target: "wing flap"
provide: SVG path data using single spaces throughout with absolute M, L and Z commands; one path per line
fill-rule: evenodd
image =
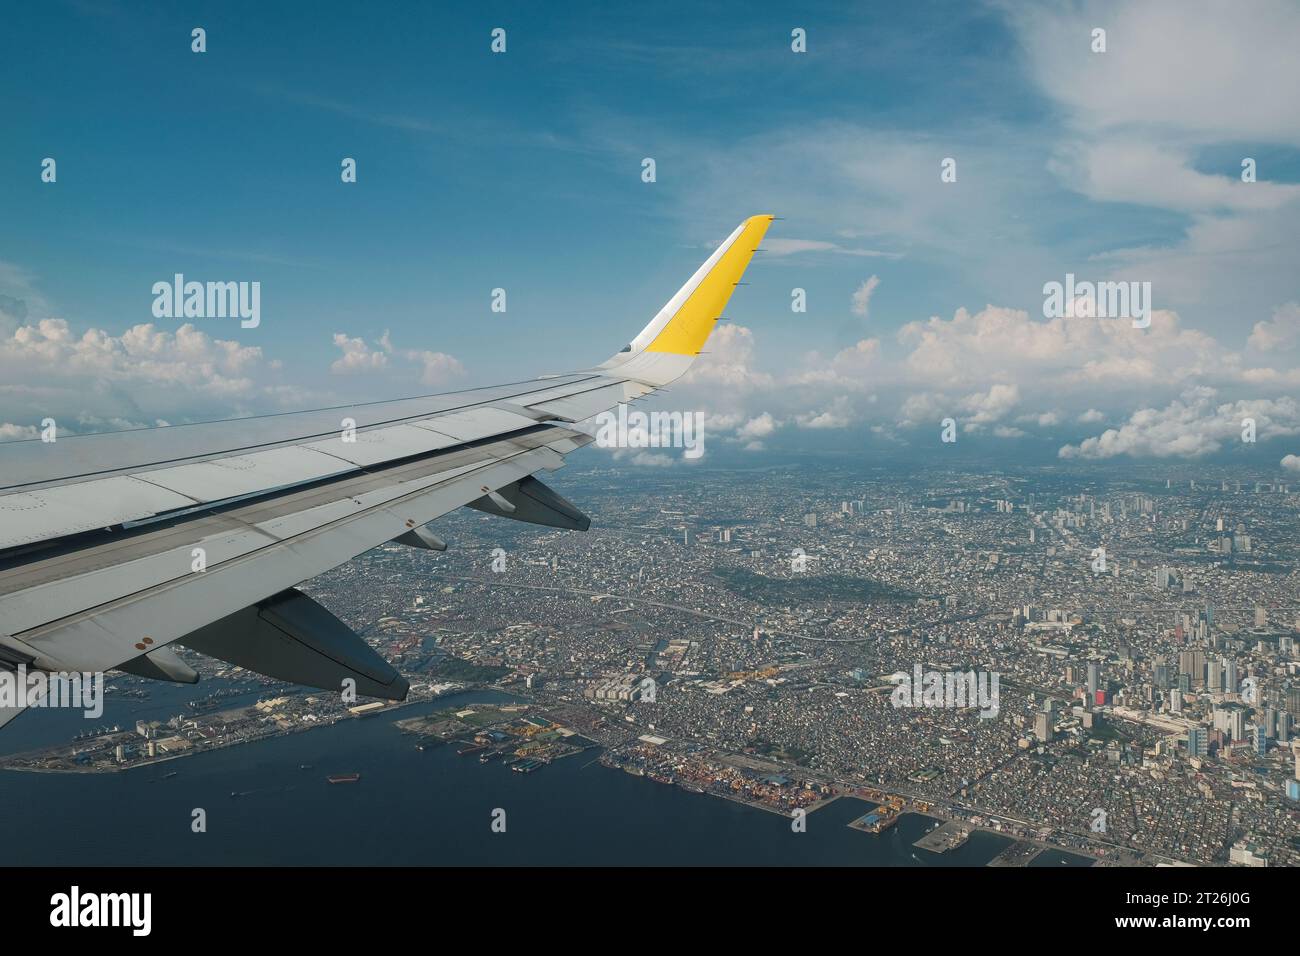
M 16 547 L 56 537 L 71 535 L 156 516 L 174 510 L 193 506 L 197 502 L 173 490 L 159 487 L 128 476 L 116 476 L 98 481 L 93 493 L 87 494 L 85 489 L 76 485 L 60 486 L 13 494 L 0 497 L 0 549 Z
M 335 476 L 358 469 L 353 463 L 304 446 L 291 446 L 150 471 L 136 477 L 190 498 L 201 503 L 211 503 Z
M 373 466 L 397 459 L 436 451 L 457 444 L 456 439 L 409 423 L 355 433 L 352 441 L 345 441 L 342 432 L 332 438 L 309 443 L 305 447 L 352 463 L 360 467 Z

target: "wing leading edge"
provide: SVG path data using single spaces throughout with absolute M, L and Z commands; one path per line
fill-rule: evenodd
M 350 678 L 358 694 L 403 700 L 407 683 L 355 633 L 293 586 L 389 541 L 439 550 L 447 546 L 424 526 L 459 506 L 554 527 L 586 530 L 587 516 L 534 476 L 563 466 L 565 455 L 592 441 L 588 435 L 565 427 L 654 391 L 685 373 L 713 330 L 773 218 L 764 214 L 742 222 L 628 345 L 596 368 L 492 388 L 251 419 L 0 445 L 0 667 L 79 672 L 119 669 L 156 679 L 190 681 L 198 677 L 168 647 L 175 642 L 258 672 L 336 691 Z M 0 707 L 0 727 L 15 713 Z

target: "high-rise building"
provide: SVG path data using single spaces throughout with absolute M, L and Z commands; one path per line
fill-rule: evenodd
M 1198 688 L 1203 686 L 1205 673 L 1205 655 L 1203 650 L 1188 649 L 1179 652 L 1179 665 L 1180 675 L 1188 675 L 1191 688 Z
M 1222 692 L 1223 688 L 1223 676 L 1220 663 L 1211 659 L 1207 665 L 1207 689 L 1212 693 Z
M 1087 683 L 1089 698 L 1094 699 L 1099 688 L 1100 682 L 1100 666 L 1099 662 L 1093 661 L 1089 661 L 1087 667 Z
M 1189 757 L 1199 757 L 1203 758 L 1208 756 L 1208 735 L 1204 727 L 1194 727 L 1189 729 L 1187 750 Z
M 1035 735 L 1038 740 L 1045 743 L 1050 741 L 1052 737 L 1051 714 L 1043 712 L 1040 712 L 1035 715 Z
M 1253 741 L 1255 752 L 1260 755 L 1265 755 L 1267 752 L 1267 735 L 1266 728 L 1262 725 L 1257 725 L 1254 729 L 1254 741 Z

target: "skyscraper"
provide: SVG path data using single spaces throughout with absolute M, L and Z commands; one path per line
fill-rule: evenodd
M 1040 712 L 1035 715 L 1035 735 L 1038 740 L 1045 743 L 1050 741 L 1052 737 L 1051 718 L 1051 713 Z
M 1223 690 L 1223 678 L 1221 666 L 1219 662 L 1212 660 L 1207 663 L 1207 689 L 1212 693 L 1216 693 Z

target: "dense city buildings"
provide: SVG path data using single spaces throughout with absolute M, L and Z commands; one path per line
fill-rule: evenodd
M 768 467 L 759 483 L 743 470 L 663 474 L 604 470 L 567 473 L 564 491 L 593 513 L 593 530 L 573 535 L 463 512 L 439 522 L 452 547 L 442 555 L 389 545 L 314 581 L 311 592 L 389 653 L 424 647 L 429 680 L 477 677 L 547 702 L 592 708 L 605 745 L 657 746 L 665 773 L 685 752 L 762 757 L 802 784 L 877 788 L 964 818 L 990 819 L 1102 857 L 1125 853 L 1144 862 L 1226 863 L 1243 840 L 1257 865 L 1300 863 L 1300 813 L 1291 740 L 1300 705 L 1299 494 L 1265 477 L 1227 481 L 1212 470 L 1172 479 L 1159 471 L 906 471 Z M 995 713 L 948 693 L 976 674 L 997 675 Z M 914 672 L 937 675 L 934 698 L 900 709 L 894 691 Z

